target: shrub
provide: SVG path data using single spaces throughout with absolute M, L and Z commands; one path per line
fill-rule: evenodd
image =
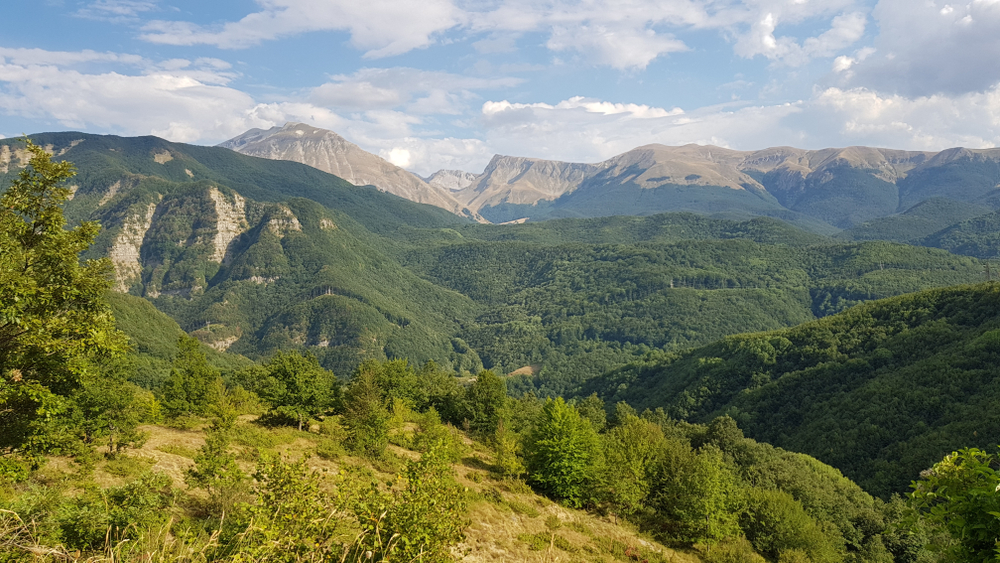
M 454 481 L 454 474 L 440 447 L 434 445 L 418 461 L 408 463 L 405 480 L 398 480 L 388 492 L 383 490 L 374 481 L 366 491 L 354 497 L 358 500 L 353 508 L 364 533 L 355 549 L 361 552 L 370 551 L 378 557 L 388 559 L 390 555 L 403 561 L 443 561 L 452 559 L 448 548 L 464 539 L 464 531 L 467 525 L 465 493 Z M 394 542 L 383 538 L 395 538 Z
M 175 498 L 169 477 L 160 473 L 147 472 L 137 480 L 116 488 L 102 490 L 95 487 L 88 487 L 82 495 L 64 507 L 59 518 L 62 536 L 70 548 L 86 550 L 105 545 L 106 539 L 111 543 L 142 537 L 143 533 L 165 522 L 169 516 L 168 508 L 173 505 Z

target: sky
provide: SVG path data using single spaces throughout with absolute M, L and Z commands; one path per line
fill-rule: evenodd
M 125 136 L 154 135 L 178 142 L 213 145 L 253 128 L 267 129 L 294 120 L 332 130 L 364 148 L 424 177 L 442 168 L 480 173 L 495 153 L 576 162 L 597 162 L 641 145 L 698 143 L 748 150 L 784 145 L 810 149 L 862 145 L 912 150 L 938 150 L 958 146 L 981 148 L 1000 145 L 1000 0 L 313 0 L 34 0 L 5 3 L 0 20 L 0 136 L 71 130 Z

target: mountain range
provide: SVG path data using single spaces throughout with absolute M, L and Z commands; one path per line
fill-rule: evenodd
M 481 174 L 444 169 L 422 180 L 344 140 L 332 132 L 292 123 L 266 131 L 252 130 L 221 145 L 254 156 L 295 160 L 341 176 L 356 184 L 371 184 L 416 202 L 432 204 L 467 217 L 481 217 L 494 223 L 557 218 L 652 214 L 673 211 L 689 211 L 727 218 L 774 217 L 827 236 L 842 230 L 855 231 L 862 240 L 883 217 L 898 222 L 897 216 L 931 200 L 949 208 L 951 223 L 913 221 L 906 217 L 914 241 L 948 225 L 1000 207 L 1000 149 L 956 148 L 938 152 L 907 151 L 865 147 L 813 150 L 779 147 L 747 152 L 702 145 L 671 146 L 645 145 L 596 164 L 572 163 L 496 154 Z

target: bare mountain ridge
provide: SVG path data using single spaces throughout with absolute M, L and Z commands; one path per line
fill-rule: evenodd
M 676 147 L 650 143 L 596 164 L 573 163 L 497 155 L 469 187 L 457 194 L 462 202 L 477 210 L 484 205 L 502 202 L 531 204 L 541 200 L 550 200 L 572 191 L 586 180 L 601 172 L 614 171 L 621 182 L 632 181 L 647 189 L 665 184 L 719 186 L 743 190 L 750 186 L 767 189 L 746 172 L 780 172 L 792 178 L 802 178 L 829 167 L 846 166 L 868 170 L 879 170 L 878 175 L 890 182 L 905 177 L 908 172 L 934 157 L 936 153 L 903 151 L 862 147 L 852 147 L 811 151 L 789 147 L 777 147 L 754 151 L 738 151 L 715 146 L 690 144 Z
M 640 215 L 669 211 L 684 211 L 728 215 L 766 215 L 790 221 L 808 229 L 829 233 L 900 212 L 928 199 L 939 197 L 995 208 L 1000 206 L 1000 149 L 948 149 L 940 152 L 910 151 L 857 146 L 809 150 L 787 147 L 773 147 L 755 151 L 740 151 L 709 145 L 670 146 L 654 144 L 639 147 L 598 163 L 576 163 L 496 154 L 481 174 L 443 169 L 424 180 L 360 148 L 333 132 L 295 123 L 263 131 L 256 128 L 220 145 L 240 152 L 266 158 L 298 161 L 341 177 L 357 185 L 371 185 L 407 199 L 440 207 L 462 216 L 499 222 L 523 219 L 537 220 L 561 217 L 589 217 L 613 214 Z
M 274 127 L 268 130 L 252 129 L 219 145 L 247 155 L 276 160 L 288 160 L 305 164 L 340 177 L 355 185 L 372 185 L 379 189 L 418 203 L 423 203 L 446 209 L 458 215 L 475 218 L 475 214 L 469 211 L 446 190 L 429 184 L 415 175 L 351 143 L 333 131 L 316 128 L 300 123 L 290 122 L 281 127 Z
M 497 155 L 469 187 L 453 193 L 468 208 L 494 220 L 512 220 L 519 212 L 532 219 L 566 216 L 592 216 L 604 214 L 643 214 L 661 211 L 686 210 L 714 213 L 739 211 L 748 204 L 758 208 L 748 212 L 779 217 L 785 210 L 845 229 L 864 221 L 896 213 L 931 197 L 943 197 L 965 202 L 997 206 L 987 201 L 1000 180 L 1000 149 L 948 149 L 940 152 L 910 151 L 856 146 L 813 150 L 777 146 L 756 151 L 739 151 L 708 145 L 669 146 L 653 144 L 639 147 L 599 163 L 573 163 Z M 657 198 L 643 195 L 643 191 L 669 187 Z M 607 209 L 601 210 L 601 193 L 608 199 Z M 697 188 L 710 188 L 703 193 L 697 193 Z

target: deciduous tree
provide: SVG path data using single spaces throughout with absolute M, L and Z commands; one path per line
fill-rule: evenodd
M 110 289 L 111 263 L 106 259 L 80 262 L 78 256 L 91 245 L 99 229 L 98 223 L 87 222 L 67 230 L 62 208 L 72 191 L 62 183 L 76 174 L 70 162 L 56 162 L 39 146 L 24 140 L 31 160 L 0 198 L 0 454 L 41 452 L 59 445 L 47 428 L 67 407 L 67 397 L 80 387 L 84 376 L 95 369 L 91 360 L 120 355 L 127 347 L 126 337 L 114 328 L 112 315 L 102 296 Z

